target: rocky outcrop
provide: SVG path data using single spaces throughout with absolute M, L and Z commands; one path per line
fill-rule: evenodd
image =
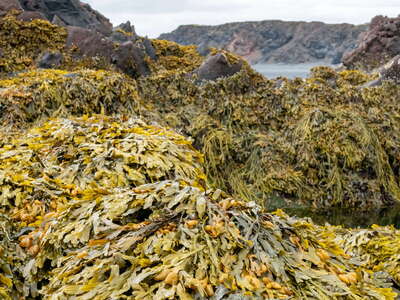
M 21 7 L 26 11 L 39 11 L 50 21 L 57 20 L 57 22 L 62 22 L 66 25 L 80 27 L 95 30 L 107 35 L 111 34 L 112 30 L 112 25 L 108 19 L 101 14 L 90 7 L 90 5 L 83 3 L 78 0 L 19 0 Z
M 218 53 L 214 55 L 210 55 L 203 63 L 200 67 L 193 72 L 197 76 L 199 80 L 214 80 L 225 77 L 229 77 L 235 74 L 241 70 L 243 64 L 242 61 L 230 62 L 227 56 L 223 53 Z
M 392 81 L 400 85 L 400 55 L 398 55 L 395 57 L 386 64 L 385 65 L 378 69 L 379 78 L 370 82 L 366 83 L 363 87 L 368 87 L 379 86 L 385 81 Z
M 4 14 L 8 11 L 13 9 L 17 9 L 18 10 L 22 9 L 18 0 L 0 0 L 0 14 Z
M 384 64 L 400 53 L 400 15 L 396 18 L 391 18 L 380 16 L 373 18 L 370 25 L 369 30 L 362 35 L 362 40 L 356 49 L 346 54 L 343 59 L 343 64 L 349 68 L 359 68 L 367 70 L 371 70 Z
M 194 44 L 198 46 L 199 51 L 203 54 L 207 54 L 210 47 L 226 49 L 243 57 L 251 63 L 299 63 L 321 61 L 336 64 L 340 62 L 344 53 L 356 47 L 359 35 L 367 29 L 367 25 L 335 24 L 326 24 L 319 22 L 296 22 L 274 21 L 262 21 L 260 22 L 244 22 L 232 23 L 216 26 L 184 25 L 170 33 L 163 34 L 158 38 L 174 41 L 184 45 Z

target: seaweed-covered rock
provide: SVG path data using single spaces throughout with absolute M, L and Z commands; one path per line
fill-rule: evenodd
M 32 67 L 41 53 L 47 51 L 60 51 L 64 46 L 66 37 L 66 33 L 65 29 L 51 24 L 46 21 L 38 19 L 31 22 L 26 22 L 16 19 L 14 16 L 10 15 L 0 19 L 0 44 L 3 54 L 0 58 L 0 73 L 4 73 L 23 70 Z
M 2 126 L 6 127 L 25 128 L 32 123 L 42 120 L 51 116 L 62 116 L 98 113 L 136 115 L 146 108 L 141 107 L 136 88 L 136 83 L 124 74 L 101 71 L 84 71 L 70 72 L 58 70 L 37 70 L 29 72 L 23 72 L 11 78 L 0 80 L 0 104 L 2 108 L 0 117 Z
M 199 68 L 193 71 L 193 74 L 196 74 L 199 80 L 215 80 L 219 78 L 232 76 L 240 71 L 242 67 L 242 61 L 230 62 L 227 56 L 223 53 L 216 53 L 218 54 L 211 55 L 205 60 Z

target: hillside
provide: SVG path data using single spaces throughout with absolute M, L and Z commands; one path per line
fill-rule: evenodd
M 200 52 L 205 53 L 209 47 L 223 48 L 244 57 L 249 63 L 299 63 L 321 61 L 335 64 L 340 63 L 343 54 L 356 47 L 360 34 L 367 29 L 367 25 L 335 24 L 327 24 L 320 22 L 291 22 L 272 20 L 273 21 L 245 22 L 231 23 L 215 26 L 186 25 L 178 27 L 174 32 L 162 34 L 159 38 L 176 42 L 185 45 L 193 44 L 198 46 Z

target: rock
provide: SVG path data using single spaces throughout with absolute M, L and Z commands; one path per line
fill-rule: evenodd
M 0 0 L 0 11 L 6 12 L 11 10 L 14 9 L 18 10 L 22 10 L 22 8 L 18 0 Z
M 369 71 L 387 62 L 400 52 L 400 16 L 395 18 L 391 18 L 380 16 L 378 16 L 372 19 L 369 29 L 362 37 L 361 41 L 356 49 L 345 54 L 343 58 L 343 64 L 348 68 L 360 68 Z
M 22 7 L 25 11 L 39 11 L 49 20 L 53 20 L 56 15 L 65 25 L 66 25 L 92 29 L 106 35 L 112 34 L 112 25 L 108 19 L 93 9 L 88 4 L 82 3 L 78 0 L 20 0 Z
M 41 68 L 47 69 L 56 68 L 60 66 L 63 60 L 63 55 L 59 52 L 45 52 L 39 59 L 38 63 L 38 67 Z
M 379 78 L 375 80 L 369 82 L 363 85 L 362 87 L 371 87 L 378 86 L 382 85 L 383 82 L 388 80 L 391 81 L 395 82 L 396 84 L 400 84 L 400 55 L 398 55 L 395 57 L 386 64 L 380 68 L 378 70 L 379 74 Z
M 48 20 L 41 12 L 37 11 L 23 11 L 22 13 L 18 15 L 17 19 L 20 20 L 24 21 L 29 22 L 36 19 L 47 20 Z
M 150 39 L 146 38 L 142 38 L 142 43 L 145 51 L 148 56 L 153 60 L 157 60 L 157 56 L 156 51 Z
M 79 27 L 69 26 L 67 28 L 68 34 L 66 46 L 70 48 L 76 46 L 79 50 L 80 54 L 89 57 L 93 57 L 100 56 L 106 58 L 110 58 L 113 52 L 114 45 L 112 41 L 108 39 L 103 35 L 96 31 L 91 30 Z
M 136 44 L 134 44 L 131 40 L 122 44 L 116 49 L 112 55 L 112 62 L 121 70 L 127 74 L 134 78 L 141 76 L 145 76 L 150 74 L 150 70 L 145 60 L 144 50 Z
M 123 23 L 116 27 L 116 29 L 120 29 L 128 33 L 133 33 L 131 34 L 136 35 L 135 29 L 133 25 L 132 25 L 130 21 L 126 21 L 128 22 Z
M 80 55 L 88 57 L 97 57 L 102 58 L 107 62 L 114 65 L 119 69 L 130 76 L 136 78 L 139 76 L 150 74 L 150 70 L 145 60 L 146 51 L 155 51 L 146 48 L 142 41 L 139 40 L 135 42 L 131 41 L 128 41 L 121 44 L 116 44 L 109 38 L 95 31 L 78 27 L 67 26 L 68 33 L 67 42 L 67 48 L 77 47 Z
M 321 61 L 332 63 L 340 62 L 343 54 L 357 46 L 357 40 L 361 33 L 367 30 L 367 25 L 335 24 L 325 24 L 321 22 L 296 22 L 274 21 L 262 21 L 258 22 L 243 22 L 231 23 L 215 26 L 186 25 L 178 27 L 174 32 L 163 34 L 158 38 L 176 42 L 185 45 L 196 45 L 200 54 L 207 55 L 210 47 L 214 48 L 225 49 L 243 57 L 250 63 L 299 63 Z
M 52 20 L 52 24 L 63 27 L 67 26 L 65 22 L 59 17 L 57 16 L 59 15 L 54 15 L 53 19 Z
M 197 70 L 192 73 L 197 75 L 198 79 L 203 80 L 215 80 L 219 78 L 225 77 L 229 77 L 235 74 L 241 70 L 243 62 L 239 61 L 235 63 L 230 63 L 227 57 L 224 53 L 217 53 L 217 54 L 209 56 Z
M 383 80 L 391 80 L 397 83 L 398 84 L 400 84 L 400 55 L 396 55 L 391 61 L 381 68 L 380 73 Z

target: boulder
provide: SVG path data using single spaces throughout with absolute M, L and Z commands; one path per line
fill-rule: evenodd
M 380 16 L 378 16 L 372 19 L 369 29 L 363 36 L 362 39 L 357 48 L 352 51 L 345 54 L 343 58 L 343 64 L 347 67 L 352 69 L 357 68 L 363 69 L 369 71 L 376 68 L 392 59 L 396 55 L 400 53 L 400 16 L 395 18 L 391 18 Z
M 133 43 L 131 40 L 122 44 L 113 52 L 112 57 L 112 63 L 125 73 L 134 78 L 141 76 L 145 76 L 150 75 L 151 72 L 149 67 L 145 60 L 145 52 L 142 47 L 140 43 Z
M 192 72 L 197 76 L 199 80 L 214 80 L 225 77 L 229 77 L 235 74 L 241 70 L 243 63 L 240 61 L 231 63 L 228 58 L 224 53 L 217 53 L 217 54 L 209 56 L 203 63 L 200 67 Z
M 136 78 L 139 76 L 150 74 L 150 70 L 145 60 L 146 50 L 147 49 L 142 40 L 135 41 L 128 41 L 121 44 L 116 44 L 109 38 L 95 31 L 79 27 L 75 27 L 67 26 L 68 33 L 67 42 L 67 48 L 77 47 L 80 55 L 88 57 L 97 57 L 102 58 L 107 62 L 115 65 L 119 69 L 130 76 Z M 156 51 L 154 49 L 148 49 L 147 51 Z
M 63 55 L 59 52 L 46 52 L 39 58 L 38 63 L 38 67 L 46 69 L 57 68 L 62 64 L 63 59 Z
M 93 57 L 100 56 L 109 59 L 113 51 L 114 43 L 103 35 L 96 31 L 83 28 L 82 27 L 68 26 L 67 29 L 68 35 L 66 44 L 68 48 L 75 47 L 79 48 L 79 53 L 84 56 Z

